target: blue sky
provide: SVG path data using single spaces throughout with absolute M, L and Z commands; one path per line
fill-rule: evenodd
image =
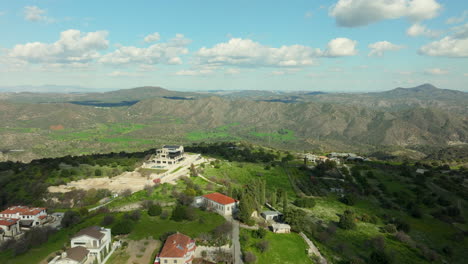
M 246 89 L 272 90 L 373 91 L 386 90 L 398 87 L 410 87 L 425 83 L 431 83 L 441 88 L 468 90 L 468 0 L 367 0 L 263 1 L 98 1 L 43 0 L 29 1 L 19 0 L 0 2 L 0 86 L 37 85 L 70 85 L 94 88 L 98 91 L 150 85 L 177 90 Z

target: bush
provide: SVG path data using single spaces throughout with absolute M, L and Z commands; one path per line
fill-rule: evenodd
M 77 212 L 73 211 L 66 211 L 61 221 L 61 226 L 65 228 L 78 224 L 81 220 L 81 218 L 79 214 Z
M 129 234 L 133 229 L 134 224 L 130 220 L 126 219 L 123 219 L 115 224 L 112 228 L 111 231 L 113 234 L 114 235 L 122 235 Z
M 374 251 L 370 256 L 368 263 L 373 264 L 388 264 L 392 263 L 392 262 L 389 256 L 383 251 L 377 250 L 379 251 Z
M 177 233 L 173 231 L 169 231 L 167 232 L 166 232 L 160 235 L 159 239 L 163 242 L 165 242 L 167 238 L 171 235 Z
M 265 252 L 269 249 L 269 242 L 266 240 L 262 240 L 256 243 L 256 247 L 258 248 L 260 252 L 264 253 Z
M 148 215 L 153 216 L 157 216 L 161 215 L 162 211 L 162 207 L 158 204 L 155 204 L 151 205 L 148 209 Z
M 397 232 L 396 226 L 393 224 L 388 224 L 383 227 L 382 228 L 383 231 L 387 233 L 391 233 L 392 234 Z
M 265 237 L 267 232 L 265 229 L 261 228 L 258 229 L 253 231 L 252 236 L 255 238 L 260 238 L 260 239 Z
M 245 252 L 243 256 L 244 262 L 248 263 L 252 263 L 256 262 L 256 258 L 257 259 L 255 255 L 251 252 Z
M 103 221 L 102 219 L 101 225 L 106 226 L 107 226 L 111 225 L 114 221 L 114 216 L 112 215 L 106 215 L 105 217 L 104 215 Z
M 349 229 L 354 229 L 356 226 L 354 213 L 348 210 L 346 210 L 343 215 L 340 215 L 340 219 L 338 225 L 341 228 L 346 230 Z
M 355 204 L 357 199 L 356 196 L 351 194 L 348 194 L 338 200 L 342 201 L 341 202 L 347 205 L 350 205 L 351 206 Z
M 302 197 L 304 198 L 300 198 L 295 201 L 294 204 L 299 207 L 306 208 L 313 208 L 316 204 L 315 200 L 313 198 L 307 197 Z

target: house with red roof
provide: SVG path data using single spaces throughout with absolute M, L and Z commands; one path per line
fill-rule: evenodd
M 20 232 L 19 220 L 17 219 L 4 217 L 0 217 L 0 241 L 1 241 L 13 238 L 19 234 Z
M 191 264 L 194 257 L 195 250 L 196 248 L 195 241 L 188 236 L 177 232 L 167 238 L 163 247 L 160 253 L 155 259 L 154 264 Z
M 21 227 L 28 228 L 43 224 L 47 216 L 46 208 L 37 207 L 33 208 L 25 206 L 12 206 L 0 212 L 0 217 L 10 218 L 19 220 Z
M 222 215 L 231 215 L 237 210 L 239 201 L 234 199 L 230 197 L 217 192 L 197 197 L 195 200 L 195 204 L 198 206 L 203 206 L 210 210 L 216 211 L 218 213 Z

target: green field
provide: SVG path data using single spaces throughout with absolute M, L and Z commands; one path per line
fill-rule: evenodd
M 302 264 L 313 263 L 311 259 L 307 254 L 307 245 L 303 239 L 296 233 L 284 234 L 276 234 L 268 232 L 265 238 L 269 243 L 269 249 L 265 252 L 260 252 L 255 246 L 255 244 L 262 239 L 253 238 L 251 230 L 241 229 L 241 236 L 248 237 L 247 241 L 241 240 L 242 251 L 245 252 L 247 251 L 252 252 L 257 256 L 257 263 L 280 264 L 296 264 L 300 263 Z
M 288 141 L 295 140 L 296 138 L 294 131 L 286 129 L 280 129 L 280 130 L 273 132 L 269 133 L 263 132 L 258 132 L 254 131 L 249 134 L 253 135 L 253 136 L 265 139 L 270 139 L 276 141 Z

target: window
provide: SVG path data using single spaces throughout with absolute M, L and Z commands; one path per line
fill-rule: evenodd
M 164 263 L 168 263 L 168 261 L 166 260 L 164 260 Z
M 177 260 L 174 260 L 174 263 L 177 263 Z

